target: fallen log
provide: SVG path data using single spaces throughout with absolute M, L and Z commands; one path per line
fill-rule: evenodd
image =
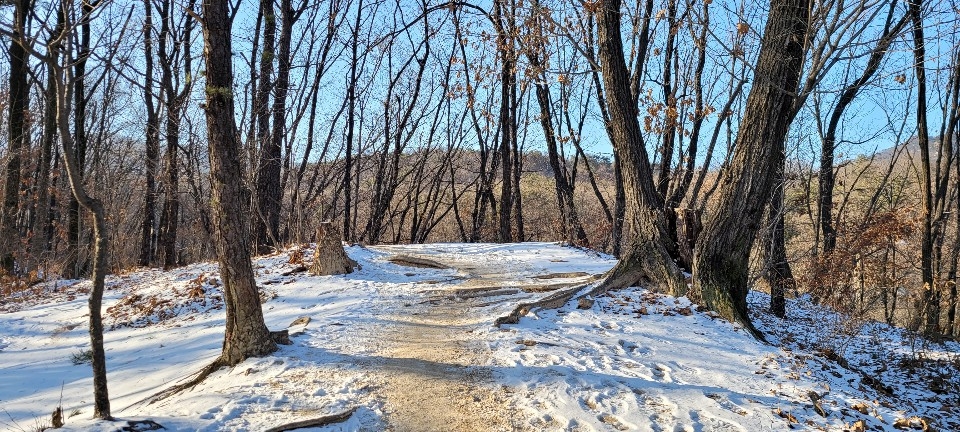
M 283 432 L 310 427 L 320 427 L 345 421 L 353 415 L 357 409 L 357 406 L 344 412 L 290 423 L 274 427 L 266 430 L 265 432 Z

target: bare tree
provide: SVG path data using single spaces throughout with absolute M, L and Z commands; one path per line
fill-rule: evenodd
M 676 260 L 680 256 L 668 230 L 668 221 L 663 208 L 663 198 L 657 193 L 649 157 L 644 144 L 638 119 L 638 113 L 630 76 L 625 59 L 621 34 L 621 0 L 601 0 L 599 4 L 598 16 L 599 64 L 603 76 L 604 98 L 609 115 L 608 132 L 617 157 L 624 187 L 626 207 L 626 221 L 630 234 L 625 240 L 626 246 L 619 263 L 609 274 L 603 286 L 608 287 L 628 286 L 641 280 L 649 281 L 652 286 L 677 295 L 684 295 L 688 289 Z
M 231 42 L 231 18 L 227 0 L 202 0 L 206 69 L 206 113 L 212 195 L 212 209 L 216 231 L 217 250 L 224 287 L 226 310 L 226 325 L 222 355 L 214 366 L 233 366 L 251 356 L 260 356 L 276 351 L 276 346 L 264 322 L 250 258 L 249 241 L 244 233 L 243 209 L 239 155 L 240 150 L 235 123 Z
M 9 70 L 8 141 L 9 145 L 7 162 L 5 168 L 5 184 L 2 213 L 0 213 L 0 230 L 4 235 L 3 247 L 0 251 L 0 268 L 9 273 L 15 272 L 15 261 L 14 252 L 19 246 L 17 241 L 20 237 L 16 224 L 19 211 L 21 183 L 21 158 L 29 137 L 29 127 L 27 123 L 27 112 L 29 108 L 28 53 L 22 43 L 25 36 L 27 17 L 31 9 L 31 0 L 15 0 L 14 5 L 14 19 L 9 52 Z
M 859 78 L 843 89 L 842 93 L 830 115 L 826 133 L 822 142 L 820 161 L 819 179 L 818 209 L 819 228 L 822 234 L 823 248 L 823 253 L 829 255 L 836 247 L 836 233 L 833 222 L 833 191 L 835 184 L 834 171 L 835 156 L 838 128 L 844 113 L 854 100 L 865 85 L 870 81 L 880 68 L 881 61 L 887 53 L 891 45 L 901 33 L 908 23 L 909 14 L 904 14 L 900 20 L 893 22 L 896 3 L 891 1 L 883 32 L 875 47 L 871 52 L 865 68 Z
M 705 304 L 728 320 L 739 322 L 759 338 L 760 334 L 752 325 L 747 310 L 746 298 L 748 287 L 748 258 L 766 206 L 771 195 L 777 170 L 783 167 L 785 137 L 793 117 L 791 111 L 797 97 L 793 90 L 797 88 L 803 63 L 803 45 L 807 30 L 810 6 L 809 0 L 776 0 L 772 3 L 762 38 L 761 48 L 755 71 L 755 80 L 747 98 L 746 109 L 738 131 L 732 161 L 720 181 L 720 196 L 713 215 L 706 223 L 695 250 L 693 270 L 694 289 L 698 289 Z
M 177 242 L 180 213 L 180 166 L 179 162 L 181 125 L 189 95 L 192 89 L 192 57 L 191 53 L 193 21 L 185 16 L 177 23 L 175 18 L 181 16 L 172 9 L 178 5 L 171 0 L 161 0 L 158 10 L 161 23 L 158 38 L 158 59 L 161 75 L 160 79 L 165 115 L 164 123 L 166 144 L 164 186 L 164 203 L 160 220 L 159 241 L 159 253 L 164 269 L 178 265 Z M 185 7 L 191 11 L 196 0 L 190 0 Z M 177 71 L 177 67 L 182 67 L 182 73 Z
M 89 195 L 83 185 L 80 165 L 70 122 L 72 101 L 87 102 L 82 98 L 75 99 L 76 81 L 83 79 L 72 74 L 85 69 L 69 67 L 79 61 L 74 55 L 77 24 L 66 22 L 66 17 L 74 10 L 71 2 L 63 1 L 57 6 L 58 24 L 55 30 L 60 33 L 52 35 L 46 47 L 46 55 L 30 49 L 30 53 L 44 62 L 50 71 L 51 84 L 55 88 L 56 123 L 60 137 L 64 165 L 70 189 L 77 204 L 90 213 L 94 220 L 93 229 L 93 256 L 91 281 L 92 285 L 88 300 L 89 316 L 88 323 L 91 342 L 94 396 L 94 418 L 112 419 L 107 384 L 105 351 L 103 344 L 102 303 L 105 277 L 108 270 L 108 235 L 105 212 L 101 201 Z M 79 13 L 78 18 L 82 36 L 84 26 L 89 26 L 91 16 L 98 4 L 85 3 Z M 84 42 L 81 35 L 79 56 L 89 56 L 89 41 Z M 27 48 L 25 35 L 19 35 L 21 46 Z
M 259 161 L 257 165 L 253 224 L 255 244 L 255 252 L 266 253 L 271 245 L 277 246 L 276 241 L 278 236 L 279 206 L 281 200 L 279 188 L 281 159 L 281 137 L 271 138 L 271 130 L 270 126 L 271 112 L 269 97 L 274 88 L 273 75 L 273 64 L 276 57 L 276 41 L 277 17 L 275 13 L 273 0 L 261 0 L 259 13 L 264 21 L 263 44 L 260 58 L 259 83 L 258 83 L 253 115 L 256 119 L 256 140 L 259 145 Z
M 141 227 L 141 245 L 139 261 L 140 266 L 149 266 L 154 260 L 154 249 L 156 238 L 155 228 L 156 222 L 156 207 L 157 195 L 156 180 L 159 163 L 160 127 L 158 108 L 155 103 L 153 85 L 154 79 L 153 16 L 153 8 L 150 0 L 144 0 L 144 22 L 143 26 L 145 67 L 144 74 L 144 99 L 146 111 L 145 174 L 144 215 Z

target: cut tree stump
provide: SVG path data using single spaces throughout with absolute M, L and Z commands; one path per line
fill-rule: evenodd
M 333 222 L 326 221 L 320 223 L 317 230 L 317 246 L 314 255 L 314 261 L 310 271 L 312 274 L 321 276 L 347 274 L 352 272 L 356 268 L 358 264 L 347 256 L 344 250 L 340 232 L 336 227 Z

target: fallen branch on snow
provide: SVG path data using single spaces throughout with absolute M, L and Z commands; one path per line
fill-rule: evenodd
M 268 429 L 264 432 L 283 432 L 310 427 L 320 427 L 345 421 L 353 415 L 357 409 L 357 406 L 341 413 L 333 414 L 311 419 L 303 420 L 282 425 Z

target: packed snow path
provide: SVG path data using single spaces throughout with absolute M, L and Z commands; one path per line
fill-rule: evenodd
M 385 253 L 396 262 L 411 258 L 421 265 L 427 261 L 455 272 L 441 280 L 427 280 L 423 286 L 429 288 L 415 291 L 414 296 L 405 296 L 395 299 L 394 312 L 386 318 L 382 333 L 372 338 L 381 344 L 370 365 L 374 383 L 383 390 L 387 428 L 400 431 L 479 431 L 524 430 L 517 410 L 509 401 L 510 393 L 497 384 L 490 367 L 490 349 L 471 335 L 477 328 L 489 326 L 494 317 L 483 306 L 489 295 L 518 294 L 517 282 L 504 277 L 503 268 L 473 264 L 454 253 L 393 246 L 372 249 Z M 433 252 L 423 257 L 422 252 Z
M 791 299 L 786 322 L 763 314 L 764 295 L 751 294 L 759 325 L 785 348 L 761 344 L 687 301 L 631 287 L 599 298 L 591 309 L 581 310 L 571 303 L 558 310 L 536 310 L 516 324 L 497 328 L 491 324 L 518 304 L 555 290 L 587 282 L 615 264 L 609 256 L 548 243 L 517 244 L 447 244 L 348 248 L 349 255 L 364 267 L 348 276 L 309 276 L 292 251 L 255 259 L 267 327 L 275 330 L 289 327 L 293 342 L 272 355 L 213 373 L 202 385 L 155 404 L 135 403 L 184 379 L 219 355 L 224 319 L 217 266 L 206 262 L 170 271 L 144 270 L 109 278 L 105 302 L 106 346 L 112 403 L 117 422 L 91 421 L 89 365 L 70 362 L 86 348 L 86 282 L 56 281 L 41 285 L 36 292 L 0 304 L 0 430 L 30 430 L 49 421 L 49 414 L 60 402 L 67 417 L 66 431 L 116 431 L 132 419 L 151 419 L 173 431 L 262 431 L 278 425 L 356 409 L 347 421 L 313 431 L 589 431 L 612 430 L 675 431 L 853 430 L 858 421 L 868 430 L 894 430 L 897 421 L 936 421 L 941 430 L 960 430 L 957 377 L 947 366 L 958 358 L 958 344 L 917 348 L 917 341 L 880 324 L 854 329 L 831 312 Z M 874 372 L 895 388 L 895 396 L 880 394 L 862 381 L 861 372 Z M 916 353 L 935 361 L 929 369 L 899 368 L 900 360 Z M 816 353 L 826 347 L 846 357 L 860 372 L 841 367 Z M 942 390 L 928 390 L 935 377 Z M 818 413 L 809 395 L 820 397 Z

